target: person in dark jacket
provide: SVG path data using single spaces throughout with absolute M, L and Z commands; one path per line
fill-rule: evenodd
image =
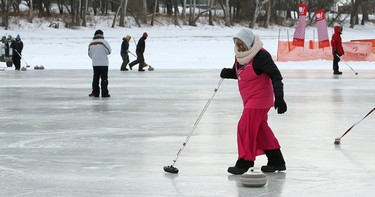
M 139 64 L 138 71 L 146 71 L 142 68 L 147 66 L 147 64 L 145 62 L 144 56 L 145 48 L 145 40 L 147 39 L 148 35 L 146 32 L 144 32 L 142 37 L 139 40 L 137 44 L 136 51 L 137 59 L 133 61 L 129 64 L 130 69 L 132 70 L 132 67 L 136 65 L 137 64 Z
M 88 49 L 88 56 L 92 59 L 93 73 L 92 89 L 92 93 L 89 94 L 90 97 L 99 97 L 100 92 L 99 81 L 101 78 L 101 83 L 102 97 L 110 97 L 108 89 L 108 68 L 109 64 L 108 55 L 111 54 L 111 48 L 109 44 L 104 38 L 104 34 L 102 30 L 97 30 L 94 35 L 93 39 L 90 43 Z
M 242 174 L 248 171 L 249 168 L 253 167 L 256 156 L 266 154 L 268 161 L 267 165 L 261 167 L 262 172 L 273 172 L 286 170 L 285 162 L 281 152 L 279 143 L 272 130 L 268 125 L 268 113 L 271 107 L 275 108 L 280 115 L 287 111 L 287 106 L 284 100 L 284 93 L 281 73 L 275 64 L 270 54 L 263 48 L 263 44 L 258 35 L 254 35 L 251 29 L 247 28 L 240 31 L 234 38 L 235 48 L 235 62 L 232 68 L 223 68 L 220 74 L 221 78 L 237 79 L 239 89 L 243 102 L 244 108 L 237 127 L 237 135 L 238 159 L 234 167 L 228 167 L 228 172 L 234 174 Z
M 131 38 L 131 36 L 130 35 L 126 35 L 123 39 L 123 41 L 121 45 L 121 49 L 120 52 L 123 62 L 120 69 L 122 71 L 128 71 L 127 67 L 126 69 L 128 63 L 129 63 L 130 59 L 129 61 L 129 42 Z
M 343 49 L 341 36 L 343 28 L 341 27 L 343 26 L 335 26 L 334 29 L 334 33 L 332 36 L 331 44 L 332 48 L 333 60 L 333 74 L 336 75 L 341 75 L 342 73 L 343 72 L 339 71 L 339 67 L 338 62 L 340 61 L 341 57 L 341 56 L 345 54 Z
M 15 70 L 20 70 L 21 66 L 22 51 L 24 46 L 22 41 L 21 40 L 20 35 L 17 35 L 15 40 L 11 43 L 10 47 L 13 48 L 12 61 L 15 66 Z

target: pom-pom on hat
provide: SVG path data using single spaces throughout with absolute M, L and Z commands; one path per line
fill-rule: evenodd
M 99 30 L 96 30 L 94 35 L 103 35 L 104 34 L 102 30 L 98 29 Z

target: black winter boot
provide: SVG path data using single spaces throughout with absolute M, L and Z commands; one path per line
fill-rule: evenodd
M 280 150 L 281 149 L 276 149 L 272 150 L 265 150 L 265 153 L 268 159 L 267 165 L 266 166 L 262 166 L 261 169 L 262 172 L 269 172 L 282 171 L 286 170 L 285 162 L 282 154 Z
M 340 71 L 334 71 L 333 74 L 336 75 L 342 75 L 342 72 Z
M 102 93 L 102 97 L 110 97 L 108 89 L 108 80 L 102 80 L 101 85 Z
M 243 174 L 243 173 L 247 172 L 249 168 L 254 166 L 254 161 L 251 161 L 245 160 L 241 158 L 242 159 L 237 160 L 236 165 L 233 167 L 229 167 L 227 171 L 232 174 L 237 175 Z
M 99 97 L 99 94 L 96 94 L 93 92 L 89 94 L 89 97 Z

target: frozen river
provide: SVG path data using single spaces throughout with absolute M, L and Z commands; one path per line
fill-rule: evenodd
M 176 164 L 180 172 L 176 174 L 164 173 L 163 166 L 170 165 L 218 82 L 220 70 L 179 70 L 165 69 L 141 73 L 134 71 L 124 72 L 109 70 L 109 90 L 112 98 L 90 98 L 92 70 L 47 70 L 21 71 L 6 70 L 0 72 L 0 196 L 181 196 L 208 196 L 212 197 L 249 196 L 370 196 L 375 189 L 375 171 L 374 144 L 375 113 L 369 116 L 349 132 L 341 141 L 341 145 L 333 145 L 334 139 L 341 136 L 347 129 L 366 115 L 375 105 L 375 70 L 361 70 L 357 76 L 347 70 L 342 76 L 333 76 L 330 70 L 282 70 L 288 112 L 280 116 L 272 109 L 269 114 L 269 122 L 280 142 L 287 165 L 287 171 L 267 174 L 268 183 L 262 188 L 249 188 L 241 185 L 240 177 L 226 173 L 227 167 L 234 165 L 237 158 L 236 135 L 236 126 L 243 108 L 235 80 L 225 80 L 210 105 Z M 266 156 L 259 156 L 254 164 L 256 170 L 266 163 Z

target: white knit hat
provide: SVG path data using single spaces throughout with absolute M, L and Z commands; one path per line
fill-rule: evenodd
M 246 29 L 242 29 L 235 37 L 234 35 L 234 43 L 236 39 L 240 39 L 247 47 L 249 50 L 252 47 L 254 40 L 255 35 L 253 33 L 251 29 L 247 28 Z

